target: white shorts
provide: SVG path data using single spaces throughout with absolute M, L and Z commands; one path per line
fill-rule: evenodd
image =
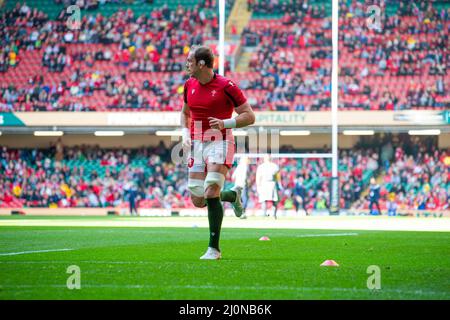
M 278 201 L 278 195 L 276 187 L 275 182 L 267 181 L 268 182 L 263 182 L 257 190 L 258 194 L 259 202 L 261 203 L 265 201 Z
M 215 141 L 210 141 L 204 142 L 197 140 L 192 141 L 191 153 L 188 158 L 188 164 L 189 172 L 206 172 L 208 162 L 209 163 L 223 164 L 230 168 L 231 168 L 233 163 L 235 148 L 234 142 L 229 141 L 225 140 Z

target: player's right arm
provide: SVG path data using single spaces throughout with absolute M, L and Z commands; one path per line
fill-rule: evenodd
M 181 114 L 180 121 L 182 133 L 182 144 L 183 148 L 190 148 L 191 144 L 190 126 L 191 120 L 190 108 L 189 108 L 187 96 L 188 90 L 189 81 L 190 80 L 186 81 L 184 85 L 183 96 L 183 102 L 184 102 Z
M 181 114 L 180 121 L 182 133 L 182 141 L 183 147 L 190 147 L 191 145 L 191 141 L 190 130 L 189 128 L 191 120 L 189 107 L 187 103 L 184 103 Z

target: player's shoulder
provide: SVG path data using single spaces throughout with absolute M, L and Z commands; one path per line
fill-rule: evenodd
M 225 88 L 232 87 L 237 87 L 237 84 L 231 79 L 221 75 L 217 74 L 216 73 L 216 78 Z

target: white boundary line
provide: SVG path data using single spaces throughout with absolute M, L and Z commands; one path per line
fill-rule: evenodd
M 312 234 L 298 235 L 293 237 L 299 238 L 316 237 L 329 237 L 346 236 L 355 236 L 360 235 L 357 233 L 335 233 L 331 234 Z
M 290 218 L 281 216 L 278 220 L 267 219 L 264 217 L 257 217 L 249 216 L 248 220 L 243 220 L 227 216 L 223 223 L 223 228 L 258 229 L 267 229 L 280 230 L 284 229 L 315 230 L 327 230 L 331 233 L 342 231 L 344 232 L 373 231 L 409 231 L 432 232 L 450 232 L 450 218 L 377 217 L 359 216 L 301 217 Z M 0 227 L 20 226 L 23 227 L 37 227 L 41 226 L 56 227 L 91 227 L 120 228 L 124 227 L 143 228 L 168 228 L 172 227 L 183 228 L 208 228 L 208 223 L 205 215 L 201 215 L 194 217 L 141 217 L 137 219 L 121 218 L 107 219 L 105 216 L 98 219 L 68 219 L 54 220 L 45 218 L 39 219 L 20 219 L 14 220 L 0 219 Z
M 0 253 L 0 256 L 10 256 L 26 254 L 39 253 L 52 252 L 71 251 L 75 249 L 62 248 L 64 249 L 51 249 L 47 250 L 25 251 L 20 252 L 4 253 Z M 349 236 L 356 236 L 359 234 L 357 233 L 333 233 L 329 234 L 312 234 L 298 235 L 293 237 L 299 238 L 320 237 L 328 237 Z M 0 261 L 1 264 L 3 262 L 1 261 Z M 111 263 L 109 262 L 104 262 L 107 263 Z
M 70 251 L 74 249 L 62 248 L 64 249 L 51 249 L 45 250 L 27 251 L 18 252 L 4 253 L 0 253 L 0 256 L 10 256 L 26 254 L 39 253 L 51 252 Z
M 440 295 L 445 296 L 449 293 L 442 291 L 414 290 L 390 289 L 371 290 L 366 288 L 353 288 L 331 287 L 323 287 L 279 286 L 242 286 L 198 285 L 164 285 L 164 289 L 201 289 L 220 290 L 243 291 L 292 291 L 300 293 L 304 291 L 329 291 L 362 293 L 366 292 L 369 294 L 377 295 L 391 293 L 419 295 Z M 91 288 L 95 289 L 99 288 L 110 289 L 161 289 L 162 285 L 152 285 L 148 284 L 140 285 L 90 284 L 92 285 L 86 284 L 81 286 L 84 288 Z M 3 288 L 29 289 L 40 288 L 67 288 L 66 285 L 2 285 Z

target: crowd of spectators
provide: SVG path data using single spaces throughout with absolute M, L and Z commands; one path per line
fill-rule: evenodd
M 0 17 L 0 72 L 7 72 L 11 68 L 17 67 L 21 60 L 20 50 L 33 48 L 40 49 L 42 46 L 42 37 L 40 37 L 37 29 L 42 27 L 44 22 L 48 20 L 48 16 L 39 10 L 31 8 L 25 4 L 21 5 L 18 3 L 14 10 L 4 12 Z
M 291 111 L 322 110 L 331 106 L 330 98 L 331 52 L 331 19 L 325 16 L 325 10 L 321 9 L 322 14 L 316 15 L 317 6 L 308 6 L 297 11 L 286 8 L 293 4 L 286 3 L 282 4 L 255 2 L 250 7 L 275 5 L 274 10 L 288 10 L 281 21 L 282 26 L 275 28 L 270 25 L 252 24 L 243 29 L 241 43 L 246 47 L 256 47 L 249 64 L 249 70 L 258 73 L 257 79 L 240 81 L 244 88 L 262 90 L 266 93 L 264 97 L 256 102 L 256 105 L 263 105 L 265 109 L 281 111 Z M 311 96 L 317 99 L 311 104 L 303 103 L 301 96 Z M 307 63 L 298 65 L 299 55 L 305 55 L 304 49 L 314 49 L 301 59 Z M 310 23 L 315 20 L 320 22 L 320 28 L 315 27 Z
M 107 150 L 94 146 L 85 146 L 70 148 L 66 148 L 56 145 L 49 149 L 27 149 L 13 150 L 3 147 L 0 156 L 0 198 L 1 206 L 7 207 L 17 203 L 26 207 L 115 207 L 125 204 L 128 200 L 128 193 L 135 189 L 139 191 L 141 201 L 145 202 L 147 207 L 183 206 L 189 204 L 186 189 L 186 173 L 170 161 L 170 150 L 162 146 L 133 150 L 129 149 Z
M 412 155 L 405 155 L 400 148 L 397 148 L 394 162 L 383 178 L 384 190 L 387 202 L 395 203 L 398 209 L 408 209 L 412 208 L 422 210 L 441 210 L 450 208 L 449 196 L 450 192 L 450 182 L 448 170 L 450 157 L 445 151 L 436 150 L 430 153 L 426 152 L 418 154 L 417 159 Z
M 50 85 L 44 83 L 42 75 L 30 77 L 26 86 L 17 89 L 13 84 L 0 89 L 0 94 L 3 103 L 0 103 L 0 112 L 26 111 L 84 111 L 115 110 L 176 111 L 179 107 L 179 99 L 173 98 L 182 95 L 183 85 L 185 80 L 182 74 L 172 74 L 164 80 L 157 82 L 151 79 L 146 79 L 141 83 L 131 81 L 126 73 L 114 75 L 106 71 L 98 71 L 82 70 L 78 68 L 66 80 Z M 81 99 L 95 96 L 102 97 L 97 99 L 104 103 L 104 108 L 100 108 L 87 103 L 83 103 Z M 11 107 L 16 104 L 15 110 Z
M 130 190 L 136 190 L 139 195 L 139 207 L 152 208 L 193 208 L 187 188 L 187 171 L 184 163 L 174 163 L 171 159 L 171 149 L 161 142 L 159 146 L 134 149 L 103 149 L 97 146 L 63 147 L 60 141 L 48 149 L 10 149 L 3 147 L 0 153 L 0 207 L 114 207 L 127 206 Z M 341 151 L 339 157 L 340 205 L 343 209 L 367 209 L 368 203 L 365 193 L 371 177 L 377 177 L 381 185 L 381 210 L 394 207 L 399 210 L 418 209 L 436 210 L 449 209 L 450 181 L 448 170 L 450 166 L 450 156 L 448 150 L 440 150 L 418 141 L 412 141 L 409 147 L 402 142 L 402 147 L 390 142 L 379 149 L 372 147 L 361 147 Z M 305 191 L 301 196 L 304 207 L 309 211 L 329 208 L 331 167 L 331 161 L 319 158 L 302 159 L 283 158 L 272 160 L 280 166 L 279 196 L 278 210 L 300 209 L 297 190 L 300 186 Z M 255 170 L 249 170 L 248 180 L 248 209 L 260 208 L 255 183 Z M 283 145 L 281 152 L 306 151 Z M 253 159 L 249 166 L 256 168 L 260 161 Z M 231 177 L 236 166 L 227 174 Z
M 340 40 L 343 44 L 342 56 L 351 57 L 341 63 L 341 72 L 343 76 L 340 85 L 342 94 L 350 98 L 343 103 L 343 107 L 354 107 L 362 109 L 389 110 L 400 110 L 421 107 L 446 108 L 449 104 L 445 79 L 450 62 L 448 48 L 450 9 L 443 8 L 437 11 L 431 1 L 409 2 L 400 1 L 397 11 L 392 15 L 386 16 L 387 6 L 385 1 L 379 1 L 381 15 L 379 21 L 366 28 L 368 2 L 351 1 L 340 3 Z M 414 75 L 424 80 L 419 83 L 410 80 Z M 376 87 L 369 79 L 383 79 Z M 402 87 L 408 87 L 407 91 Z
M 44 111 L 139 110 L 178 110 L 185 75 L 183 69 L 186 54 L 191 45 L 218 39 L 217 1 L 200 1 L 194 8 L 179 7 L 172 9 L 165 5 L 141 16 L 130 9 L 121 9 L 108 17 L 88 10 L 81 20 L 79 30 L 72 30 L 65 26 L 70 13 L 63 9 L 54 21 L 43 12 L 20 3 L 0 16 L 0 71 L 7 74 L 10 69 L 20 66 L 25 51 L 38 51 L 41 66 L 51 73 L 60 74 L 68 70 L 83 75 L 83 82 L 75 83 L 65 75 L 50 79 L 44 71 L 43 83 L 30 82 L 13 86 L 2 82 L 0 86 L 0 111 Z M 366 27 L 366 8 L 370 2 L 349 1 L 340 3 L 340 39 L 341 47 L 340 107 L 367 110 L 401 110 L 421 107 L 434 108 L 449 107 L 447 73 L 449 64 L 448 39 L 450 9 L 435 9 L 432 2 L 400 2 L 396 13 L 388 16 L 383 13 L 393 4 L 379 1 L 382 13 L 380 26 L 371 30 Z M 256 110 L 298 111 L 323 110 L 330 108 L 331 33 L 331 20 L 324 7 L 306 0 L 296 1 L 249 1 L 248 8 L 254 12 L 264 14 L 280 14 L 279 27 L 251 23 L 242 32 L 241 45 L 255 50 L 249 63 L 249 71 L 257 76 L 247 77 L 245 72 L 238 76 Z M 86 10 L 124 1 L 70 1 L 58 1 L 66 6 L 77 4 Z M 129 75 L 139 74 L 139 81 L 130 83 Z M 37 76 L 28 70 L 30 79 Z M 122 84 L 132 89 L 119 89 Z M 113 102 L 103 96 L 114 97 Z M 94 96 L 92 100 L 81 98 Z M 225 70 L 230 70 L 229 61 Z
M 399 136 L 392 139 L 385 139 L 380 145 L 380 157 L 377 183 L 380 185 L 380 206 L 383 213 L 388 213 L 393 215 L 410 210 L 450 210 L 450 204 L 450 149 L 438 149 L 432 139 L 411 138 L 407 136 Z M 369 202 L 369 197 L 362 197 L 351 206 L 355 209 L 367 209 Z
M 185 165 L 173 163 L 170 158 L 171 150 L 162 144 L 156 147 L 133 149 L 123 149 L 105 150 L 97 146 L 63 147 L 59 141 L 49 149 L 9 149 L 3 146 L 0 156 L 0 200 L 3 207 L 18 205 L 28 207 L 105 207 L 126 205 L 128 192 L 134 188 L 139 191 L 141 202 L 140 206 L 169 208 L 184 207 L 192 207 L 187 189 L 187 174 Z M 302 160 L 284 158 L 278 160 L 281 168 L 281 179 L 280 184 L 282 188 L 280 207 L 290 210 L 294 196 L 292 190 L 300 176 L 308 188 L 307 201 L 313 209 L 321 199 L 328 199 L 329 195 L 328 191 L 330 171 L 330 162 L 322 159 Z M 345 151 L 342 155 L 341 165 L 347 170 L 341 177 L 341 181 L 351 185 L 357 199 L 359 194 L 354 184 L 358 184 L 363 189 L 362 174 L 370 165 L 369 156 L 358 152 L 347 156 Z M 249 189 L 249 208 L 259 208 L 255 186 L 255 170 L 251 170 L 248 177 Z M 283 148 L 283 152 L 292 151 L 292 148 Z M 229 173 L 231 178 L 234 168 Z M 255 162 L 251 166 L 259 164 Z
M 247 0 L 247 9 L 252 11 L 256 13 L 265 14 L 288 14 L 293 12 L 297 13 L 302 12 L 311 12 L 311 16 L 314 18 L 323 18 L 327 16 L 324 4 L 312 6 L 313 1 L 303 0 L 284 1 L 276 0 Z
M 49 20 L 47 16 L 36 10 L 32 10 L 25 4 L 18 3 L 14 9 L 3 14 L 0 18 L 0 23 L 6 27 L 0 32 L 3 41 L 0 53 L 0 70 L 6 71 L 20 61 L 20 50 L 37 50 L 41 53 L 41 64 L 51 72 L 59 73 L 68 68 L 79 74 L 88 75 L 88 82 L 97 82 L 97 90 L 106 90 L 106 95 L 110 96 L 113 91 L 120 102 L 130 100 L 129 91 L 122 95 L 121 90 L 113 85 L 118 81 L 104 81 L 103 86 L 99 84 L 98 79 L 110 79 L 119 77 L 126 83 L 126 75 L 132 72 L 147 72 L 147 78 L 140 83 L 134 85 L 146 91 L 148 100 L 160 100 L 163 107 L 173 107 L 179 104 L 180 94 L 179 90 L 183 75 L 176 76 L 183 73 L 185 56 L 191 45 L 203 43 L 208 40 L 218 38 L 218 19 L 216 14 L 207 17 L 204 9 L 215 7 L 215 1 L 199 1 L 199 5 L 191 9 L 180 5 L 174 10 L 165 5 L 145 15 L 136 16 L 131 9 L 121 10 L 109 17 L 105 17 L 100 14 L 95 15 L 87 15 L 82 18 L 79 30 L 72 30 L 65 27 L 69 13 L 63 9 L 55 21 Z M 96 92 L 79 88 L 72 89 L 73 79 L 65 79 L 60 83 L 52 85 L 64 87 L 63 93 L 56 101 L 40 100 L 46 104 L 25 103 L 26 93 L 32 90 L 47 95 L 49 90 L 44 88 L 52 87 L 51 83 L 43 83 L 39 86 L 14 88 L 1 85 L 0 107 L 2 111 L 21 110 L 67 110 L 72 111 L 91 110 L 97 107 L 78 101 L 68 103 L 64 98 L 66 92 L 77 97 L 88 96 Z M 164 93 L 159 86 L 152 87 L 152 82 L 156 79 L 149 73 L 165 74 L 171 86 Z M 134 94 L 133 108 L 141 109 L 147 106 L 148 110 L 159 106 L 149 107 L 138 94 Z M 110 68 L 109 72 L 97 67 L 97 62 L 110 62 L 113 67 L 121 67 L 119 76 Z M 97 50 L 87 47 L 71 47 L 84 44 L 98 45 Z M 35 22 L 29 17 L 35 13 L 42 18 Z M 123 103 L 121 107 L 129 107 L 129 103 Z M 94 86 L 87 84 L 86 89 Z M 11 90 L 18 94 L 11 95 Z
M 375 3 L 371 1 L 349 1 L 340 3 L 340 42 L 344 45 L 340 55 L 341 75 L 340 84 L 341 108 L 355 108 L 361 110 L 399 110 L 424 107 L 429 108 L 444 108 L 450 105 L 445 78 L 450 61 L 448 53 L 448 41 L 450 9 L 435 9 L 431 1 L 412 2 L 400 2 L 396 13 L 389 16 L 384 15 L 387 10 L 385 1 L 377 2 L 382 12 L 380 25 L 372 30 L 367 27 L 367 8 Z M 288 60 L 274 61 L 275 53 L 286 48 L 293 52 L 297 48 L 322 47 L 323 51 L 331 51 L 331 35 L 325 32 L 331 28 L 331 19 L 326 17 L 325 7 L 315 4 L 311 6 L 310 1 L 304 0 L 286 2 L 280 1 L 248 0 L 248 9 L 265 16 L 279 15 L 280 27 L 269 24 L 262 28 L 260 24 L 243 29 L 242 44 L 251 47 L 256 46 L 256 51 L 250 64 L 250 70 L 259 71 L 264 65 L 271 66 L 275 73 L 279 75 L 280 64 L 291 66 L 293 62 Z M 291 108 L 284 108 L 282 95 L 268 94 L 269 98 L 258 100 L 271 107 L 271 102 L 276 102 L 276 107 L 271 110 L 305 110 L 305 105 L 288 100 L 285 104 Z M 324 109 L 330 106 L 326 95 L 320 94 L 318 98 L 311 106 L 306 106 L 306 110 Z M 283 92 L 290 91 L 289 84 L 277 83 L 273 88 L 263 90 Z M 323 84 L 323 72 L 319 69 L 315 77 L 309 77 L 309 82 Z M 309 28 L 310 19 L 319 19 L 323 20 L 320 30 Z M 323 62 L 323 57 L 314 60 L 299 72 L 303 74 L 311 70 L 311 65 Z M 411 85 L 409 76 L 415 76 L 431 80 Z M 407 94 L 399 89 L 403 86 L 412 86 Z M 377 86 L 371 80 L 376 78 L 380 79 Z M 300 55 L 296 54 L 294 59 L 298 60 Z M 270 51 L 269 58 L 264 53 Z M 267 73 L 262 73 L 262 77 L 267 77 Z M 328 95 L 327 86 L 324 93 Z M 296 92 L 301 96 L 305 93 Z M 389 3 L 390 8 L 395 4 Z
M 405 146 L 405 143 L 393 145 L 389 142 L 383 147 L 385 163 L 381 177 L 382 188 L 381 189 L 381 194 L 385 203 L 386 209 L 393 208 L 397 210 L 409 209 L 428 210 L 439 210 L 450 209 L 450 154 L 448 150 L 439 150 L 431 144 L 427 144 L 417 139 L 409 141 Z
M 322 65 L 323 60 L 315 57 L 316 53 L 312 53 L 313 58 L 311 63 L 307 63 L 305 71 L 311 71 L 307 74 L 297 71 L 294 54 L 290 51 L 280 51 L 268 44 L 260 46 L 250 63 L 250 70 L 254 71 L 258 71 L 259 75 L 253 80 L 245 80 L 240 83 L 243 89 L 263 90 L 265 94 L 262 100 L 255 103 L 256 105 L 265 106 L 265 109 L 281 111 L 299 111 L 320 110 L 331 106 L 331 100 L 330 69 Z M 302 100 L 297 98 L 300 96 L 310 96 L 317 99 L 310 105 L 305 106 Z M 326 59 L 331 54 L 327 51 L 318 49 L 317 52 L 326 53 Z

